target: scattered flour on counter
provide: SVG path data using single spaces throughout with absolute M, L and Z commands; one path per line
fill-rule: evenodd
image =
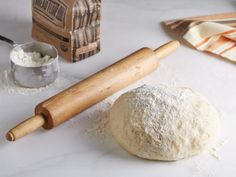
M 207 153 L 216 159 L 219 160 L 221 160 L 221 149 L 228 141 L 228 137 L 224 137 L 223 138 L 222 133 L 219 138 L 215 140 L 215 141 L 209 148 L 207 152 L 209 152 Z M 226 114 L 220 110 L 218 110 L 219 116 L 220 114 L 220 118 L 221 124 L 225 119 Z
M 56 89 L 62 90 L 70 86 L 79 81 L 80 81 L 80 79 L 74 76 L 69 75 L 63 72 L 59 72 L 59 75 L 55 82 L 45 87 L 39 88 L 25 88 L 20 86 L 15 83 L 10 70 L 11 69 L 7 70 L 6 70 L 0 73 L 0 86 L 1 86 L 5 87 L 3 88 L 9 92 L 7 93 L 12 93 L 24 95 L 32 95 L 37 94 L 41 92 L 51 88 Z
M 113 142 L 111 131 L 110 133 L 109 120 L 109 111 L 113 102 L 111 98 L 109 98 L 95 105 L 88 109 L 83 112 L 81 118 L 71 118 L 67 124 L 67 128 L 73 129 L 77 129 L 78 127 L 82 128 L 82 133 L 88 136 L 92 138 L 90 139 L 95 139 L 97 143 L 102 144 L 107 143 L 109 144 L 112 140 Z
M 112 101 L 104 101 L 102 107 L 99 108 L 89 115 L 87 115 L 87 118 L 90 119 L 89 126 L 85 129 L 85 133 L 86 133 L 92 136 L 96 136 L 99 137 L 101 142 L 103 142 L 107 139 L 111 138 L 112 136 L 110 131 L 109 122 L 109 111 L 111 107 L 112 103 Z
M 219 140 L 213 144 L 212 147 L 209 148 L 208 152 L 210 155 L 218 160 L 220 160 L 221 159 L 220 152 L 221 147 L 224 146 L 227 141 L 228 140 Z
M 216 174 L 215 170 L 211 168 L 211 166 L 205 162 L 203 161 L 198 161 L 200 162 L 195 162 L 196 173 L 194 177 L 196 176 L 200 176 L 215 177 L 216 175 Z
M 18 50 L 13 50 L 10 55 L 11 57 L 11 59 L 15 64 L 26 67 L 39 67 L 46 64 L 50 63 L 53 59 L 53 58 L 47 55 L 44 56 L 43 57 L 41 53 L 37 52 L 24 52 L 24 50 L 22 49 Z

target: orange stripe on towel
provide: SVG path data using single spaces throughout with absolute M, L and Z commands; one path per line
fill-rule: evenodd
M 219 38 L 219 39 L 209 46 L 208 47 L 206 50 L 213 51 L 217 49 L 229 41 L 228 39 L 222 36 Z
M 203 45 L 210 40 L 212 36 L 207 38 L 206 38 L 198 44 L 194 46 L 197 48 L 201 47 Z M 229 31 L 221 33 L 219 33 L 223 35 L 228 34 L 235 33 L 236 31 L 236 30 L 229 30 Z
M 226 49 L 220 53 L 218 54 L 221 55 L 227 52 L 236 47 L 236 44 L 234 44 L 234 45 L 230 47 L 227 49 Z
M 202 45 L 209 41 L 211 37 L 207 37 L 209 38 L 206 38 L 198 44 L 194 46 L 197 48 L 201 47 Z
M 236 12 L 231 13 L 210 15 L 208 16 L 193 17 L 167 22 L 168 23 L 167 27 L 176 34 L 181 37 L 198 50 L 208 52 L 223 57 L 236 63 Z M 198 25 L 205 23 L 203 28 L 202 28 Z M 200 27 L 196 29 L 193 27 L 198 26 Z M 221 25 L 221 28 L 215 24 Z M 175 28 L 171 28 L 173 24 Z
M 231 30 L 230 30 L 219 34 L 225 35 L 226 34 L 230 34 L 236 32 L 236 30 L 235 29 Z

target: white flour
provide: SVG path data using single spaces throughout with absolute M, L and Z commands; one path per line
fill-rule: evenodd
M 94 136 L 96 136 L 100 137 L 100 139 L 103 143 L 103 140 L 107 138 L 107 137 L 111 137 L 111 133 L 109 127 L 109 110 L 111 106 L 111 103 L 107 102 L 104 102 L 103 105 L 104 105 L 103 108 L 101 108 L 95 111 L 92 115 L 91 115 L 87 117 L 91 120 L 90 125 L 90 126 L 86 128 L 85 132 Z
M 12 93 L 24 95 L 30 95 L 37 94 L 43 91 L 50 89 L 57 89 L 62 90 L 78 82 L 80 79 L 74 76 L 69 75 L 63 72 L 59 72 L 59 75 L 55 82 L 45 87 L 39 88 L 25 88 L 20 86 L 15 83 L 10 70 L 6 70 L 0 73 L 0 86 L 4 86 L 3 87 L 8 93 Z
M 226 140 L 216 140 L 218 141 L 214 143 L 208 150 L 208 152 L 210 155 L 218 160 L 222 159 L 221 158 L 220 153 L 220 149 L 221 151 L 222 145 L 223 147 L 226 142 Z
M 11 60 L 16 64 L 21 66 L 30 67 L 37 67 L 50 63 L 53 59 L 53 58 L 47 55 L 43 56 L 38 52 L 30 52 L 28 53 L 23 51 L 23 49 L 19 50 L 13 50 L 10 55 L 11 56 Z

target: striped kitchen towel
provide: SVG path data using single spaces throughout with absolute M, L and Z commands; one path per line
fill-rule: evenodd
M 236 13 L 228 13 L 224 14 L 220 14 L 207 16 L 194 17 L 177 20 L 165 21 L 164 25 L 176 34 L 182 37 L 195 48 L 199 50 L 211 53 L 225 58 L 232 61 L 236 62 Z

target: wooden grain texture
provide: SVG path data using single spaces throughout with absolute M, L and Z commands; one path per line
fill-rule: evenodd
M 157 69 L 160 59 L 167 56 L 179 47 L 179 41 L 173 41 L 162 46 L 155 50 L 148 48 L 143 48 L 124 58 L 110 66 L 84 80 L 48 99 L 35 107 L 35 116 L 25 121 L 14 128 L 7 133 L 6 138 L 11 141 L 13 141 L 20 138 L 42 126 L 46 129 L 50 129 L 55 127 L 83 111 L 93 105 L 99 102 L 136 81 L 144 77 L 150 73 Z
M 24 121 L 9 131 L 6 135 L 6 139 L 10 141 L 15 141 L 32 132 L 44 125 L 45 121 L 44 117 L 40 115 L 36 115 Z
M 49 99 L 37 106 L 36 110 L 36 114 L 41 114 L 45 115 L 48 119 L 47 124 L 44 125 L 45 128 L 52 128 L 59 125 L 84 110 L 116 92 L 134 82 L 147 75 L 156 69 L 158 65 L 158 61 L 154 54 L 152 50 L 147 48 L 143 48 L 109 67 L 99 72 L 85 80 L 75 85 L 53 97 Z
M 156 70 L 159 64 L 159 59 L 165 57 L 176 49 L 180 45 L 176 40 L 161 47 L 154 51 L 148 48 L 143 48 L 125 58 L 86 79 L 49 99 L 40 104 L 36 108 L 36 114 L 43 114 L 47 118 L 47 122 L 43 127 L 47 129 L 50 129 L 59 125 L 65 121 L 104 99 L 134 82 L 142 78 L 147 75 Z

